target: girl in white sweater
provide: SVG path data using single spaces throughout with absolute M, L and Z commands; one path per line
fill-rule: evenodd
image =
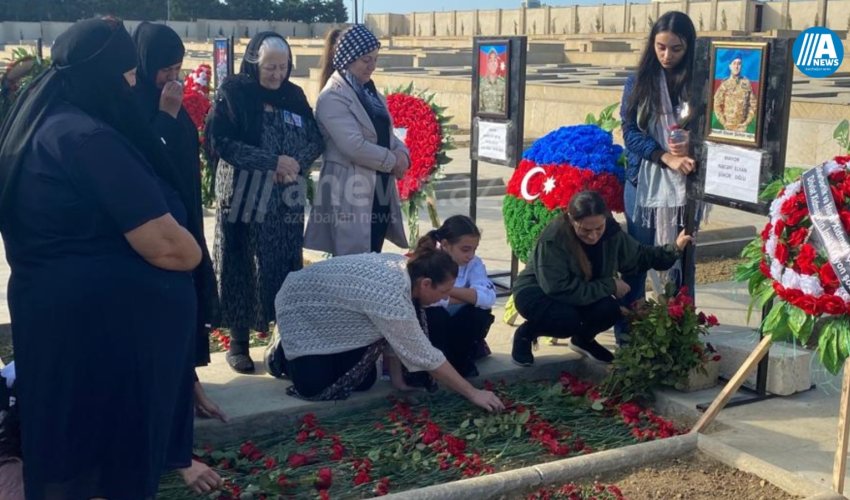
M 473 360 L 490 353 L 485 338 L 494 320 L 491 310 L 496 300 L 495 290 L 482 260 L 475 255 L 481 236 L 480 230 L 468 216 L 456 215 L 446 219 L 440 228 L 431 231 L 418 242 L 417 251 L 437 248 L 450 255 L 458 267 L 457 277 L 448 297 L 426 309 L 430 337 L 432 344 L 443 352 L 449 361 L 463 377 L 473 377 L 479 375 Z

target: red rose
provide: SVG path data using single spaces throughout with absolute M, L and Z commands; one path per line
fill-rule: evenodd
M 330 468 L 325 467 L 318 470 L 315 484 L 315 488 L 319 490 L 326 490 L 331 487 L 332 483 L 332 472 Z
M 672 318 L 676 320 L 681 320 L 684 315 L 684 310 L 683 306 L 677 303 L 673 303 L 671 302 L 668 306 L 668 315 Z
M 707 325 L 710 327 L 718 326 L 719 322 L 716 316 L 712 314 L 709 314 L 707 318 Z

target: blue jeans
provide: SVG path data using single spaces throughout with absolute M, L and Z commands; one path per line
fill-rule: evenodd
M 624 200 L 628 234 L 643 245 L 651 246 L 655 245 L 655 227 L 645 227 L 635 220 L 635 206 L 637 187 L 626 179 L 624 191 Z M 636 301 L 645 298 L 647 272 L 631 275 L 623 275 L 622 278 L 631 288 L 629 293 L 621 299 L 621 305 L 628 307 Z M 615 337 L 618 345 L 623 345 L 623 335 L 628 333 L 628 324 L 624 321 L 620 321 L 614 327 Z M 668 273 L 668 279 L 677 285 L 677 288 L 682 285 L 682 277 L 679 265 L 675 265 Z M 685 283 L 692 298 L 694 294 L 694 283 Z M 695 270 L 695 259 L 691 259 L 690 266 Z M 699 214 L 696 221 L 699 222 Z

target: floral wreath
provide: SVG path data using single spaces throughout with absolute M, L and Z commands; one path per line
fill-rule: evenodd
M 434 181 L 443 177 L 442 166 L 452 161 L 445 152 L 454 148 L 452 138 L 446 131 L 446 125 L 451 118 L 444 114 L 446 108 L 437 105 L 434 101 L 434 93 L 416 92 L 412 81 L 407 87 L 399 88 L 387 93 L 387 105 L 393 121 L 395 135 L 403 140 L 410 153 L 410 166 L 404 177 L 396 182 L 402 203 L 402 210 L 407 215 L 411 246 L 415 245 L 418 235 L 418 217 L 420 207 L 426 203 L 433 226 L 439 226 L 435 203 Z
M 778 192 L 769 209 L 769 221 L 761 233 L 742 253 L 750 262 L 739 267 L 736 277 L 742 281 L 749 281 L 749 289 L 754 305 L 763 306 L 773 299 L 778 297 L 763 320 L 763 331 L 770 334 L 775 341 L 796 339 L 805 346 L 810 340 L 817 324 L 819 332 L 818 350 L 821 361 L 831 373 L 836 374 L 850 353 L 850 321 L 850 294 L 841 285 L 824 248 L 813 240 L 813 227 L 802 182 L 799 178 L 785 186 L 779 181 L 767 187 L 761 197 L 771 197 L 773 192 Z M 826 175 L 844 231 L 850 231 L 850 177 L 847 166 L 850 156 L 835 158 L 821 165 Z
M 612 134 L 595 125 L 577 125 L 562 127 L 535 141 L 529 149 L 524 152 L 522 160 L 508 183 L 506 195 L 503 202 L 503 213 L 508 241 L 514 253 L 521 261 L 525 262 L 539 234 L 548 223 L 565 209 L 574 195 L 582 190 L 594 190 L 600 194 L 611 211 L 620 212 L 624 211 L 623 194 L 624 171 L 620 164 L 624 148 L 613 143 Z

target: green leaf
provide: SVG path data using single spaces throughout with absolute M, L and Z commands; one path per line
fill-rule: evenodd
M 528 410 L 517 415 L 518 419 L 517 419 L 520 424 L 524 424 L 528 422 L 530 418 L 530 413 Z
M 604 405 L 601 401 L 597 400 L 592 403 L 591 408 L 592 410 L 597 411 L 601 411 L 604 409 Z
M 811 316 L 807 316 L 806 322 L 802 326 L 799 331 L 795 335 L 796 339 L 802 344 L 804 345 L 808 343 L 814 328 L 815 323 L 815 319 Z
M 523 426 L 521 425 L 516 425 L 513 435 L 514 438 L 518 438 L 521 437 L 523 430 Z
M 809 317 L 804 311 L 797 307 L 792 307 L 787 311 L 788 326 L 795 337 L 798 337 L 801 330 Z
M 748 308 L 747 321 L 749 324 L 751 317 L 752 311 L 754 307 L 762 309 L 769 300 L 773 299 L 776 293 L 769 280 L 764 280 L 757 291 L 752 295 L 752 299 Z
M 778 341 L 789 340 L 788 335 L 790 331 L 787 327 L 787 312 L 785 306 L 785 302 L 781 301 L 774 304 L 767 316 L 764 319 L 762 323 L 762 332 L 767 335 L 771 335 L 774 342 Z
M 825 322 L 821 331 L 818 346 L 819 357 L 825 368 L 833 375 L 837 374 L 841 367 L 844 360 L 841 356 L 841 349 L 839 345 L 840 330 L 837 325 L 838 319 L 834 317 L 825 320 Z
M 474 433 L 469 433 L 471 434 L 467 434 L 465 437 L 466 440 L 472 440 L 478 437 L 478 434 Z
M 370 450 L 367 455 L 367 457 L 373 462 L 377 462 L 380 458 L 381 454 L 381 450 L 380 448 L 377 448 Z
M 470 422 L 471 424 L 470 419 L 466 419 L 460 424 L 460 428 L 463 429 L 469 428 Z
M 850 151 L 850 123 L 847 119 L 843 119 L 836 128 L 833 133 L 833 137 L 842 148 L 846 151 Z

